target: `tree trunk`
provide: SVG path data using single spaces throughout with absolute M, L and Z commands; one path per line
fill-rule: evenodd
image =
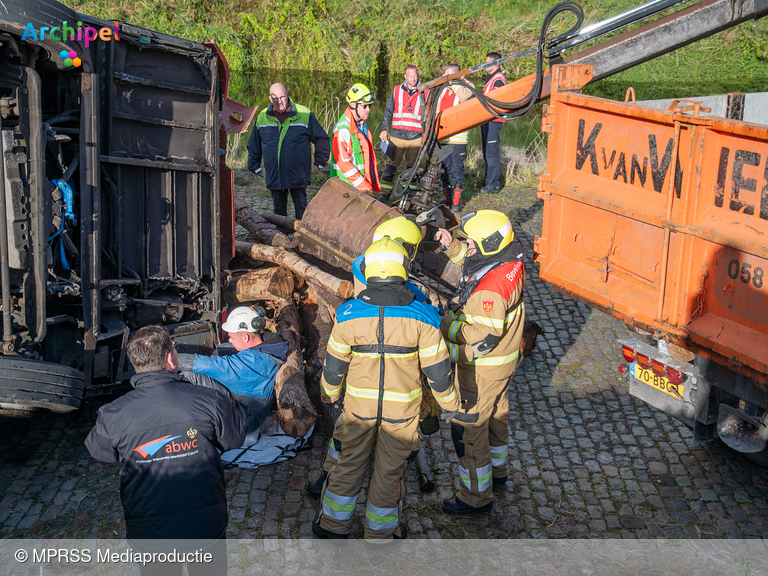
M 307 394 L 301 348 L 300 324 L 298 314 L 295 306 L 291 300 L 276 300 L 272 302 L 275 307 L 274 317 L 277 322 L 277 329 L 281 336 L 288 341 L 290 346 L 286 363 L 279 368 L 276 378 L 275 390 L 278 409 L 278 419 L 281 427 L 289 436 L 300 437 L 306 434 L 315 423 L 317 414 Z
M 235 218 L 236 222 L 252 233 L 256 234 L 260 241 L 269 245 L 287 247 L 291 246 L 291 240 L 284 234 L 278 231 L 274 225 L 269 223 L 243 201 L 236 198 L 234 203 L 235 211 Z
M 321 401 L 320 380 L 324 362 L 328 340 L 335 321 L 336 308 L 344 301 L 313 283 L 308 283 L 302 290 L 299 308 L 302 325 L 302 332 L 305 337 L 305 354 L 306 370 L 305 377 L 310 397 L 319 408 L 324 429 L 326 436 L 331 437 L 335 422 L 342 410 L 342 401 L 329 405 Z
M 277 266 L 273 267 L 253 270 L 239 276 L 235 276 L 229 279 L 224 286 L 223 295 L 228 304 L 244 303 L 259 300 L 272 300 L 276 299 L 289 300 L 293 297 L 294 281 L 292 274 L 284 268 Z
M 294 253 L 279 248 L 257 244 L 249 244 L 237 241 L 235 245 L 237 254 L 257 260 L 266 261 L 284 266 L 296 274 L 308 280 L 314 281 L 343 299 L 352 297 L 354 290 L 352 282 L 342 280 L 315 267 Z
M 286 216 L 283 216 L 270 213 L 262 213 L 264 212 L 258 214 L 266 221 L 278 227 L 293 231 L 297 230 L 300 220 Z

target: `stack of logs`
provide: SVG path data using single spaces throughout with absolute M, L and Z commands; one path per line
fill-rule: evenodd
M 340 411 L 340 406 L 319 403 L 320 389 L 319 384 L 327 342 L 335 319 L 335 310 L 345 300 L 353 296 L 353 282 L 340 279 L 317 268 L 296 254 L 286 250 L 292 242 L 282 230 L 290 233 L 296 229 L 298 221 L 287 217 L 255 212 L 243 201 L 235 200 L 235 220 L 250 233 L 236 238 L 236 259 L 230 265 L 230 269 L 237 270 L 225 282 L 223 295 L 228 305 L 258 303 L 272 313 L 268 328 L 282 336 L 290 345 L 287 361 L 278 371 L 275 386 L 279 424 L 286 433 L 295 437 L 303 436 L 317 421 L 317 413 L 309 396 L 324 410 L 323 421 L 326 427 L 332 426 Z

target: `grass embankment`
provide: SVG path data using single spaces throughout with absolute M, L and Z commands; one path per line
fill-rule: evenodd
M 506 55 L 534 46 L 546 12 L 557 3 L 553 0 L 221 0 L 146 0 L 130 3 L 113 0 L 65 0 L 66 4 L 81 12 L 107 18 L 117 18 L 156 30 L 199 41 L 214 38 L 221 45 L 234 72 L 252 69 L 298 69 L 323 73 L 340 73 L 363 77 L 399 75 L 407 63 L 416 63 L 427 77 L 437 74 L 441 65 L 454 60 L 464 65 L 480 64 L 489 48 Z M 652 98 L 669 83 L 699 83 L 725 87 L 757 78 L 765 79 L 768 54 L 768 18 L 758 22 L 751 21 L 622 73 L 590 89 L 597 93 L 614 85 L 645 84 L 650 92 L 641 97 Z M 640 4 L 642 0 L 578 0 L 585 12 L 585 24 L 597 22 Z M 532 57 L 507 66 L 511 76 L 533 72 Z M 573 21 L 565 16 L 555 23 L 561 32 Z

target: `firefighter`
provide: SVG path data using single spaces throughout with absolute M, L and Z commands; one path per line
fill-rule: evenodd
M 521 260 L 525 250 L 513 243 L 514 235 L 510 221 L 503 213 L 492 210 L 481 210 L 464 215 L 460 229 L 467 238 L 466 243 L 454 239 L 447 230 L 440 229 L 434 237 L 448 248 L 447 255 L 458 265 L 462 265 L 462 276 L 457 293 L 449 304 L 450 312 L 442 318 L 441 329 L 448 344 L 452 362 L 456 363 L 463 418 L 455 418 L 451 426 L 451 434 L 459 460 L 459 490 L 456 497 L 443 501 L 442 510 L 452 514 L 465 514 L 490 511 L 493 504 L 492 486 L 506 484 L 508 472 L 508 387 L 518 362 L 524 322 L 523 290 L 525 281 L 524 266 Z
M 367 286 L 356 298 L 337 308 L 337 320 L 329 340 L 321 382 L 324 402 L 335 402 L 345 387 L 344 411 L 335 433 L 338 461 L 328 475 L 321 497 L 321 508 L 313 526 L 313 533 L 322 538 L 346 538 L 350 533 L 355 509 L 373 448 L 376 443 L 373 472 L 367 494 L 365 516 L 365 539 L 406 538 L 406 526 L 400 520 L 400 507 L 405 494 L 403 477 L 406 461 L 415 457 L 419 447 L 418 424 L 422 392 L 421 381 L 423 372 L 441 408 L 451 413 L 458 411 L 459 399 L 451 379 L 451 369 L 446 347 L 439 329 L 440 318 L 434 308 L 414 301 L 413 293 L 404 286 L 407 275 L 408 258 L 406 250 L 391 238 L 386 237 L 371 245 L 365 253 L 364 270 Z
M 400 216 L 386 221 L 377 227 L 374 233 L 373 240 L 375 242 L 385 237 L 390 237 L 399 243 L 405 248 L 409 261 L 413 261 L 422 238 L 421 230 L 414 222 L 403 216 Z M 320 496 L 322 488 L 329 471 L 333 468 L 338 458 L 336 431 L 344 420 L 341 415 L 337 420 L 334 429 L 334 436 L 329 443 L 320 477 L 316 480 L 308 483 L 306 487 L 307 492 L 314 496 Z M 353 262 L 354 287 L 356 297 L 368 285 L 363 272 L 363 262 L 366 255 L 362 255 Z M 416 301 L 431 304 L 428 298 L 417 285 L 409 280 L 404 284 L 414 295 Z
M 370 109 L 375 99 L 373 92 L 364 84 L 356 83 L 347 91 L 346 100 L 349 104 L 343 115 L 336 124 L 331 139 L 331 162 L 330 177 L 336 176 L 362 191 L 369 192 L 373 195 L 380 191 L 375 152 L 369 128 L 366 122 L 370 114 Z

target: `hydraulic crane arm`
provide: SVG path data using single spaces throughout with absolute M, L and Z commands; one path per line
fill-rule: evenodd
M 704 0 L 665 17 L 584 50 L 562 58 L 552 58 L 551 63 L 582 64 L 592 68 L 583 69 L 571 79 L 557 79 L 572 82 L 573 88 L 578 89 L 589 82 L 602 79 L 751 19 L 758 19 L 768 14 L 768 0 Z M 474 98 L 437 114 L 435 121 L 435 136 L 437 141 L 480 125 L 495 117 L 478 99 Z M 537 74 L 532 74 L 493 91 L 492 96 L 498 102 L 516 102 L 529 93 L 537 79 Z M 549 69 L 542 71 L 536 102 L 549 97 L 551 88 L 551 76 Z M 586 31 L 596 25 L 571 35 L 560 44 L 560 48 L 574 46 L 580 36 L 594 38 L 594 34 Z M 437 86 L 469 72 L 463 71 L 457 74 L 424 84 L 424 89 Z M 610 20 L 620 20 L 623 27 L 635 21 L 620 15 Z M 515 108 L 490 107 L 500 114 L 514 112 Z M 520 54 L 525 55 L 538 53 L 536 48 Z M 660 4 L 651 1 L 647 6 Z M 648 10 L 640 16 L 648 17 Z M 553 56 L 551 48 L 547 55 Z M 577 87 L 576 82 L 584 82 Z

